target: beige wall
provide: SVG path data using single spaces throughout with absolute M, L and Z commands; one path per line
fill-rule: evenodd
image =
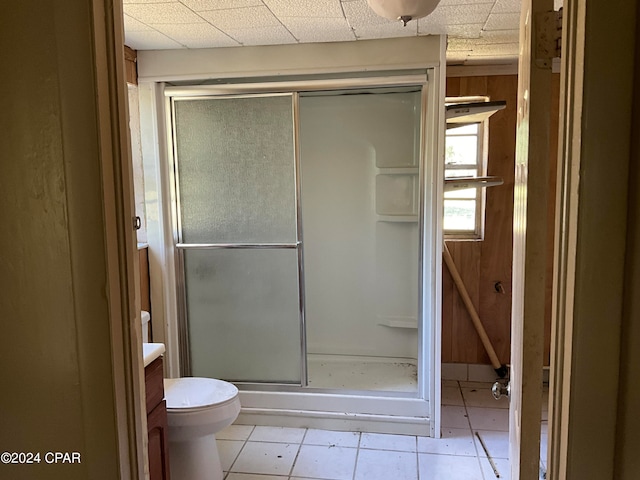
M 616 457 L 614 462 L 617 467 L 614 478 L 630 479 L 637 478 L 640 468 L 640 396 L 640 188 L 640 134 L 640 93 L 637 88 L 640 81 L 640 29 L 636 21 L 636 43 L 633 117 L 631 127 L 631 156 L 629 180 L 629 207 L 627 241 L 625 263 L 626 267 L 622 333 L 620 380 L 618 407 L 618 420 Z M 636 13 L 636 18 L 640 17 L 640 8 Z
M 0 464 L 0 479 L 120 479 L 120 448 L 127 429 L 117 432 L 117 370 L 124 360 L 114 355 L 112 319 L 121 318 L 121 312 L 113 312 L 113 274 L 106 245 L 109 212 L 114 206 L 104 204 L 105 186 L 101 156 L 105 150 L 105 124 L 99 124 L 98 84 L 106 82 L 107 72 L 95 76 L 96 54 L 94 41 L 103 24 L 93 31 L 91 7 L 104 8 L 99 0 L 25 0 L 4 3 L 0 20 L 0 53 L 3 65 L 0 164 L 0 359 L 2 374 L 0 401 L 0 452 L 41 452 L 41 464 L 25 466 Z M 81 464 L 47 465 L 44 455 L 49 451 L 80 452 Z
M 631 142 L 638 142 L 637 122 L 632 129 L 633 99 L 638 84 L 634 80 L 634 49 L 636 42 L 637 2 L 617 2 L 615 6 L 593 0 L 581 1 L 565 1 L 565 18 L 570 27 L 565 30 L 570 46 L 564 54 L 576 66 L 567 82 L 568 92 L 576 102 L 566 118 L 576 126 L 566 162 L 571 168 L 571 188 L 567 197 L 577 208 L 564 226 L 569 232 L 569 244 L 574 243 L 575 272 L 569 272 L 568 307 L 560 313 L 571 312 L 563 332 L 568 335 L 564 342 L 565 357 L 555 373 L 564 374 L 561 433 L 555 445 L 567 445 L 557 464 L 566 458 L 566 480 L 594 478 L 625 480 L 638 479 L 638 452 L 640 448 L 638 432 L 638 344 L 640 337 L 638 326 L 638 272 L 636 227 L 638 215 L 637 183 L 628 188 L 630 176 L 637 178 L 637 150 L 630 156 Z

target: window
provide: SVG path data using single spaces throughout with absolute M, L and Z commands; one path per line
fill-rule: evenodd
M 445 178 L 466 177 L 476 177 L 485 175 L 485 148 L 488 128 L 488 120 L 478 122 L 454 124 L 447 124 L 445 144 Z M 481 239 L 483 235 L 482 229 L 484 221 L 484 188 L 472 188 L 460 190 L 448 191 L 444 193 L 444 218 L 443 227 L 446 238 L 475 239 Z M 462 98 L 447 98 L 447 104 L 453 104 L 488 101 L 487 97 L 466 97 Z

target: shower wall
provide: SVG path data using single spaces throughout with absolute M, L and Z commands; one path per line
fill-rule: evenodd
M 375 92 L 300 97 L 300 147 L 305 286 L 307 353 L 417 358 L 418 341 L 417 336 L 419 262 L 418 183 L 420 107 L 420 92 Z

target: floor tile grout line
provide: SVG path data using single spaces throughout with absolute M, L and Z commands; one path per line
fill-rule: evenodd
M 416 465 L 416 480 L 420 480 L 420 468 L 419 455 L 418 440 L 418 436 L 415 436 L 415 449 L 416 455 L 415 453 Z
M 253 433 L 255 429 L 256 425 L 253 425 L 250 432 L 249 433 L 244 441 L 242 446 L 236 455 L 233 461 L 230 465 L 227 473 L 225 476 L 225 480 L 231 473 L 234 465 L 248 442 L 250 437 Z
M 483 469 L 477 443 L 475 440 L 475 434 L 473 426 L 472 426 L 470 417 L 467 406 L 467 401 L 462 390 L 462 387 L 459 381 L 458 384 L 464 407 L 465 413 L 469 427 L 474 447 L 476 453 L 475 457 L 479 467 L 480 473 L 482 480 L 486 480 L 484 474 L 484 469 Z
M 256 440 L 252 440 L 251 437 L 255 432 L 256 426 L 254 425 L 249 433 L 242 441 L 242 445 L 235 457 L 224 477 L 226 479 L 233 473 L 232 470 L 242 452 L 249 442 L 277 443 L 297 444 L 298 445 L 294 460 L 288 473 L 284 474 L 282 478 L 291 480 L 295 478 L 293 472 L 300 455 L 302 447 L 309 433 L 309 429 L 305 428 L 301 439 L 297 442 L 286 442 L 266 439 Z M 405 449 L 400 448 L 390 449 L 384 446 L 382 448 L 368 447 L 363 446 L 363 441 L 362 432 L 353 432 L 358 434 L 357 442 L 355 446 L 356 452 L 355 462 L 353 468 L 351 479 L 355 480 L 358 469 L 358 461 L 361 460 L 360 455 L 360 450 L 378 450 L 390 452 L 398 452 L 415 453 L 416 463 L 416 474 L 418 479 L 420 479 L 420 466 L 419 435 L 412 435 L 415 449 L 414 452 L 410 452 Z M 463 409 L 467 419 L 468 429 L 471 434 L 474 445 L 475 456 L 479 464 L 481 478 L 485 480 L 494 480 L 486 478 L 487 473 L 483 467 L 482 458 L 479 453 L 478 443 L 475 438 L 475 433 L 470 416 L 469 410 L 470 406 L 462 391 L 462 386 L 460 381 L 456 381 L 457 387 L 461 396 Z M 480 406 L 479 409 L 488 408 Z M 496 430 L 496 432 L 502 432 L 502 430 Z M 451 456 L 459 456 L 452 453 Z M 343 448 L 354 448 L 353 446 Z
M 356 480 L 356 475 L 358 464 L 359 457 L 360 453 L 360 447 L 362 440 L 362 432 L 358 432 L 358 440 L 356 448 L 356 455 L 353 472 L 352 476 L 352 480 Z
M 299 444 L 298 445 L 297 451 L 289 471 L 288 477 L 294 476 L 293 475 L 293 471 L 295 467 L 297 461 L 305 438 L 308 432 L 308 428 L 305 428 L 305 430 Z

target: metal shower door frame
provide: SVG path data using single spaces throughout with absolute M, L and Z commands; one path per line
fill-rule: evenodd
M 184 264 L 184 251 L 191 249 L 296 249 L 298 258 L 298 297 L 300 325 L 301 384 L 261 383 L 240 382 L 240 388 L 262 391 L 277 391 L 338 393 L 415 398 L 420 398 L 427 387 L 424 369 L 426 355 L 424 341 L 424 271 L 425 215 L 426 138 L 425 129 L 427 118 L 426 114 L 428 93 L 427 89 L 428 83 L 426 73 L 377 77 L 348 78 L 283 82 L 246 83 L 205 86 L 165 87 L 167 122 L 171 146 L 168 150 L 170 166 L 170 179 L 174 245 L 176 253 L 176 282 L 178 309 L 178 326 L 181 376 L 189 376 L 191 372 L 188 333 L 188 319 L 186 309 L 186 290 Z M 300 169 L 299 108 L 299 92 L 389 87 L 397 87 L 412 86 L 420 87 L 422 92 L 418 165 L 419 169 L 419 258 L 418 301 L 418 387 L 416 393 L 370 391 L 357 391 L 308 388 L 304 272 L 304 249 L 302 225 Z M 253 98 L 267 96 L 292 96 L 292 103 L 296 223 L 297 242 L 289 244 L 182 244 L 178 163 L 175 136 L 175 101 L 218 98 Z

